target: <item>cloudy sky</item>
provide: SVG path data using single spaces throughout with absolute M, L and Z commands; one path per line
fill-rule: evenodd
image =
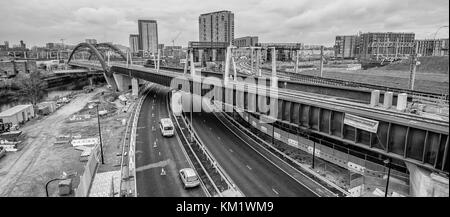
M 259 36 L 260 42 L 302 42 L 308 44 L 318 44 L 333 45 L 335 35 L 344 34 L 355 34 L 360 31 L 364 32 L 375 31 L 389 31 L 416 32 L 416 38 L 431 38 L 440 26 L 448 25 L 449 15 L 449 0 L 443 0 L 119 0 L 0 0 L 0 42 L 8 41 L 12 44 L 18 44 L 21 38 L 30 47 L 36 45 L 43 46 L 47 42 L 60 42 L 61 38 L 65 39 L 65 43 L 75 44 L 87 38 L 94 38 L 100 41 L 110 41 L 128 46 L 128 36 L 132 33 L 137 33 L 137 19 L 156 19 L 158 23 L 159 41 L 165 44 L 171 44 L 171 40 L 179 33 L 181 33 L 175 44 L 186 46 L 188 41 L 198 40 L 198 18 L 199 14 L 220 10 L 229 10 L 235 13 L 235 37 L 251 35 Z M 443 28 L 436 37 L 448 37 L 449 28 Z

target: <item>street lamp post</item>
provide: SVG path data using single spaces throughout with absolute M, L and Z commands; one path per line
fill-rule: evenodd
M 103 150 L 102 145 L 102 136 L 101 131 L 100 120 L 100 116 L 98 108 L 99 104 L 96 104 L 97 116 L 98 124 L 99 136 L 100 142 L 99 140 L 100 145 L 101 159 L 101 163 L 104 164 Z
M 314 140 L 313 143 L 313 151 L 312 155 L 313 153 L 312 158 L 312 169 L 314 169 L 315 157 L 315 144 L 316 144 Z
M 274 132 L 275 126 L 275 121 L 272 125 L 272 145 L 274 145 L 274 138 L 275 136 Z
M 387 197 L 388 193 L 389 182 L 390 174 L 391 166 L 390 168 L 390 163 L 391 163 L 390 159 L 387 159 L 383 161 L 388 168 L 387 180 L 386 185 L 385 193 L 385 197 Z

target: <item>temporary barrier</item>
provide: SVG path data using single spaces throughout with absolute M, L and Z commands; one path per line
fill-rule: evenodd
M 84 172 L 80 178 L 80 182 L 76 190 L 75 191 L 75 196 L 78 197 L 87 197 L 89 192 L 89 189 L 91 185 L 93 176 L 94 176 L 99 160 L 99 155 L 98 157 L 99 151 L 99 146 L 97 145 L 92 151 L 87 163 L 85 166 Z

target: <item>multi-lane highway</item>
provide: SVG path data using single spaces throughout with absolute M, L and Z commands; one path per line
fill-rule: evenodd
M 187 159 L 183 152 L 177 135 L 169 138 L 162 137 L 158 126 L 158 122 L 161 118 L 170 117 L 167 108 L 167 89 L 153 84 L 149 93 L 143 102 L 137 126 L 136 145 L 136 180 L 137 196 L 142 197 L 148 196 L 161 197 L 170 197 L 175 196 L 192 197 L 205 196 L 204 191 L 199 187 L 185 190 L 178 176 L 178 171 L 183 168 L 190 167 Z M 162 170 L 164 168 L 165 176 Z
M 215 115 L 211 113 L 194 113 L 193 117 L 194 127 L 198 135 L 225 171 L 244 194 L 246 196 L 259 197 L 293 196 L 302 197 L 313 197 L 317 195 L 274 165 L 255 151 L 233 133 L 217 119 Z

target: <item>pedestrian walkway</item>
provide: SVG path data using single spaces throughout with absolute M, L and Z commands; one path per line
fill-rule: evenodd
M 116 170 L 118 171 L 114 171 L 99 173 L 96 174 L 89 193 L 89 197 L 111 197 L 111 195 L 117 196 L 119 191 L 120 184 L 120 180 L 121 170 Z

